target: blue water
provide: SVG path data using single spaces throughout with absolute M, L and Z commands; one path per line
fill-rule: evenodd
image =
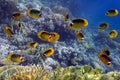
M 93 27 L 94 26 L 95 28 L 99 26 L 97 25 L 102 22 L 109 22 L 110 24 L 110 28 L 109 28 L 110 30 L 115 29 L 120 30 L 120 26 L 119 28 L 120 24 L 119 22 L 120 18 L 120 14 L 114 17 L 109 17 L 105 15 L 106 11 L 110 9 L 116 9 L 120 10 L 120 4 L 119 6 L 120 1 L 118 0 L 74 0 L 76 1 L 72 0 L 68 0 L 70 1 L 70 3 L 65 5 L 68 6 L 72 14 L 75 18 L 78 17 L 84 17 L 88 19 L 89 21 L 89 27 Z
M 110 28 L 108 29 L 116 29 L 120 30 L 119 25 L 120 27 L 119 18 L 120 20 L 120 15 L 113 17 L 111 17 L 105 16 L 105 12 L 110 9 L 116 9 L 120 10 L 119 2 L 120 2 L 119 0 L 89 0 L 91 1 L 87 0 L 82 1 L 84 2 L 80 1 L 79 0 L 79 4 L 81 4 L 81 7 L 79 8 L 82 8 L 81 12 L 82 12 L 82 10 L 85 15 L 87 17 L 91 20 L 92 20 L 94 21 L 89 23 L 91 24 L 92 23 L 93 24 L 94 24 L 94 25 L 98 23 L 103 22 L 105 21 L 110 23 Z M 79 14 L 78 16 L 80 16 Z M 91 25 L 89 25 L 91 26 L 93 25 Z
M 107 30 L 109 31 L 113 29 L 118 29 L 116 30 L 120 31 L 120 26 L 119 28 L 120 24 L 119 22 L 120 16 L 120 14 L 117 14 L 119 15 L 113 17 L 109 17 L 105 15 L 106 11 L 110 9 L 116 9 L 120 10 L 120 6 L 119 5 L 120 1 L 118 0 L 74 0 L 76 1 L 72 0 L 65 0 L 67 1 L 61 0 L 57 1 L 57 0 L 52 1 L 54 2 L 49 2 L 52 6 L 53 4 L 57 5 L 61 5 L 66 7 L 69 8 L 70 12 L 73 17 L 74 18 L 83 17 L 88 19 L 89 21 L 89 28 L 93 28 L 97 29 L 100 23 L 105 22 L 109 22 L 110 24 L 110 28 Z

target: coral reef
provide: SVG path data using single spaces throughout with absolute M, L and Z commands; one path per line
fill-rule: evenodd
M 87 65 L 83 66 L 72 66 L 65 68 L 60 68 L 56 69 L 56 70 L 51 78 L 51 80 L 98 80 L 100 76 L 101 77 L 103 75 L 103 71 L 102 70 L 97 68 L 95 69 L 94 69 L 90 66 Z
M 50 79 L 51 80 L 119 80 L 120 78 L 120 72 L 115 72 L 117 71 L 113 72 L 110 72 L 106 74 L 105 73 L 102 69 L 96 68 L 95 69 L 88 65 L 83 65 L 85 66 L 72 66 L 65 68 L 60 68 L 56 69 Z
M 114 71 L 110 71 L 112 72 L 108 72 L 107 74 L 101 76 L 99 80 L 120 80 L 120 72 Z
M 88 65 L 80 66 L 72 66 L 64 68 L 60 67 L 53 71 L 49 71 L 45 70 L 41 67 L 37 65 L 27 66 L 22 66 L 8 65 L 10 66 L 6 66 L 0 67 L 0 80 L 119 80 L 120 78 L 120 72 L 114 71 L 113 73 L 113 71 L 106 73 L 101 69 L 99 68 L 94 68 Z
M 44 70 L 39 66 L 33 66 L 35 65 L 31 66 L 12 66 L 11 68 L 3 69 L 5 70 L 1 72 L 0 75 L 0 80 L 45 80 L 49 78 L 49 72 L 48 72 Z
M 83 65 L 87 64 L 93 66 L 93 67 L 97 67 L 105 70 L 105 72 L 115 70 L 120 70 L 120 59 L 120 55 L 117 53 L 120 53 L 120 43 L 119 38 L 113 39 L 112 40 L 108 38 L 108 34 L 105 32 L 101 32 L 97 30 L 93 29 L 90 29 L 86 27 L 86 29 L 82 29 L 83 32 L 85 36 L 85 40 L 83 41 L 78 41 L 75 36 L 75 32 L 80 30 L 75 30 L 68 27 L 68 22 L 64 22 L 64 13 L 69 11 L 69 9 L 65 7 L 58 5 L 53 5 L 52 9 L 48 6 L 43 5 L 39 0 L 31 1 L 33 0 L 18 0 L 17 6 L 15 0 L 0 0 L 0 19 L 1 17 L 0 24 L 0 34 L 0 43 L 1 41 L 0 48 L 0 64 L 3 64 L 1 60 L 5 59 L 9 51 L 17 51 L 24 56 L 25 60 L 21 65 L 38 64 L 42 65 L 43 68 L 53 70 L 59 67 L 66 67 L 74 65 Z M 60 40 L 54 43 L 50 43 L 40 40 L 37 36 L 37 32 L 41 30 L 45 30 L 51 32 L 55 31 L 59 33 L 60 35 Z M 97 54 L 104 48 L 106 48 L 110 49 L 112 60 L 112 66 L 113 67 L 109 68 L 99 61 Z M 26 14 L 26 11 L 31 8 L 37 9 L 41 11 L 43 17 L 39 19 L 33 19 L 29 18 Z M 7 37 L 3 31 L 3 29 L 6 24 L 12 26 L 10 27 L 14 29 L 15 37 L 14 39 L 10 39 Z M 11 16 L 14 11 L 19 11 L 23 13 L 24 15 L 23 19 L 20 21 L 11 21 Z M 55 54 L 51 56 L 48 58 L 43 57 L 43 51 L 50 47 L 56 48 L 55 49 Z M 27 44 L 32 41 L 35 41 L 39 43 L 38 47 L 34 49 L 28 49 Z M 18 23 L 18 22 L 22 22 L 24 26 L 21 26 L 21 32 L 17 32 L 16 28 Z M 70 75 L 74 77 L 74 74 L 69 73 L 71 74 L 66 74 L 66 76 L 65 77 Z M 42 2 L 46 2 L 47 5 L 48 3 L 46 0 Z M 71 14 L 71 18 L 75 17 Z M 80 75 L 84 74 L 82 72 Z M 88 71 L 90 70 L 86 70 L 84 71 Z M 55 1 L 50 1 L 53 2 Z

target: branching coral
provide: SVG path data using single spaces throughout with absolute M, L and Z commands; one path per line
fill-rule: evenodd
M 6 70 L 14 66 L 3 66 L 1 67 L 0 68 L 0 73 L 1 73 Z
M 48 79 L 50 74 L 48 74 L 50 73 L 44 70 L 39 66 L 16 66 L 12 68 L 6 70 L 0 74 L 0 79 L 5 80 L 44 80 Z

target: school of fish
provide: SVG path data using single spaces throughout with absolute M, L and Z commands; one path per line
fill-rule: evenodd
M 70 21 L 70 23 L 68 23 L 68 27 L 67 28 L 75 29 L 76 31 L 75 36 L 78 41 L 83 41 L 85 39 L 85 35 L 84 34 L 81 30 L 85 28 L 89 25 L 89 21 L 85 18 L 76 18 L 71 20 L 70 17 L 70 16 L 69 12 L 65 12 L 67 13 L 64 16 L 64 20 L 66 23 Z M 57 32 L 50 32 L 45 30 L 41 30 L 36 34 L 38 38 L 44 41 L 49 43 L 53 43 L 58 41 L 60 40 L 60 36 L 64 36 L 62 35 L 61 35 Z M 98 59 L 104 64 L 108 66 L 112 66 L 112 59 L 110 57 L 110 51 L 108 49 L 104 49 L 99 53 L 98 54 Z M 22 55 L 18 54 L 15 52 L 9 52 L 6 58 L 7 58 L 8 61 L 15 63 L 20 63 L 24 61 L 24 57 L 23 59 Z M 29 9 L 26 13 L 28 17 L 32 18 L 33 19 L 39 19 L 43 17 L 41 11 L 36 9 Z M 21 12 L 13 12 L 13 20 L 18 21 L 19 21 L 17 28 L 19 32 L 22 28 L 21 28 L 23 24 L 21 21 L 22 18 L 24 18 L 24 14 Z M 14 39 L 14 34 L 15 34 L 13 30 L 14 30 L 14 28 L 12 29 L 13 28 L 9 25 L 7 25 L 4 27 L 4 31 L 6 35 L 7 36 L 12 39 L 13 37 Z M 119 13 L 120 12 L 116 9 L 111 9 L 107 11 L 106 11 L 105 15 L 109 17 L 113 17 L 118 15 Z M 46 49 L 43 54 L 44 57 L 46 58 L 51 56 L 54 55 L 55 51 L 55 49 L 51 47 L 47 49 Z M 100 31 L 104 31 L 110 27 L 110 23 L 108 22 L 103 22 L 98 25 L 98 30 Z M 118 34 L 118 31 L 114 29 L 115 30 L 111 30 L 108 34 L 108 38 L 112 39 L 117 38 Z M 38 42 L 34 41 L 28 43 L 28 48 L 36 48 L 39 44 Z

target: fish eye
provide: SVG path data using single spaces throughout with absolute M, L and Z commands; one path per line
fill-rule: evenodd
M 21 60 L 22 61 L 24 61 L 23 57 Z
M 52 35 L 50 33 L 49 38 L 52 38 Z
M 55 36 L 54 32 L 53 34 L 50 35 L 54 37 L 55 37 Z
M 106 64 L 109 65 L 110 65 L 110 63 Z
M 70 26 L 73 26 L 73 23 L 70 23 Z
M 23 61 L 24 61 L 23 57 L 20 57 L 20 60 Z
M 42 15 L 40 14 L 37 16 L 42 17 Z
M 108 13 L 107 11 L 106 15 L 110 14 Z

